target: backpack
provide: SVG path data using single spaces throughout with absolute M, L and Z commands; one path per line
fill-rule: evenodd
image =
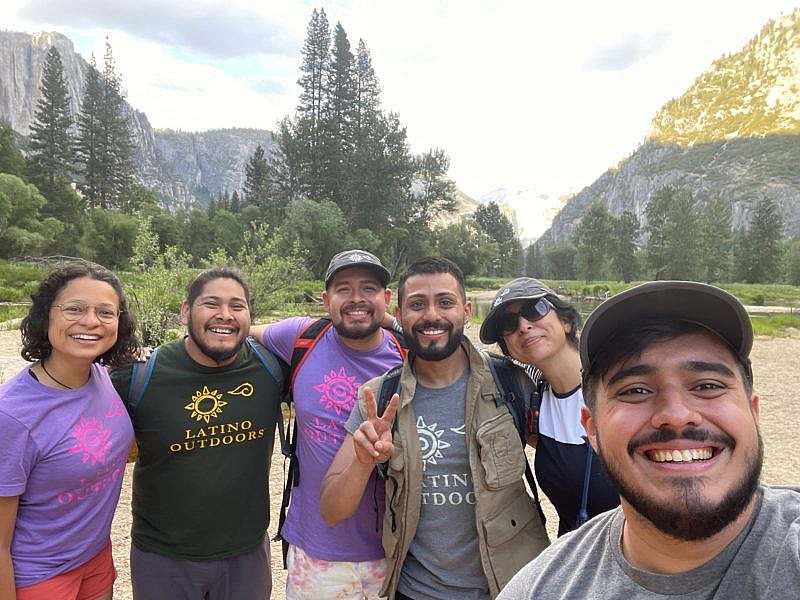
M 289 415 L 288 423 L 284 425 L 282 415 L 278 422 L 278 428 L 281 450 L 284 457 L 284 464 L 288 460 L 279 515 L 278 529 L 273 541 L 281 541 L 284 565 L 285 569 L 287 565 L 288 542 L 282 537 L 282 530 L 286 517 L 293 487 L 299 484 L 300 471 L 298 458 L 296 454 L 297 440 L 299 434 L 296 417 L 292 415 L 293 401 L 293 386 L 299 372 L 312 350 L 332 325 L 330 317 L 324 317 L 311 322 L 304 330 L 299 333 L 294 342 L 289 367 L 289 376 L 286 391 L 281 401 L 281 409 L 285 405 Z M 400 333 L 385 328 L 384 331 L 396 347 L 402 359 L 407 355 L 407 347 L 405 341 Z
M 480 351 L 490 369 L 498 394 L 492 396 L 496 406 L 506 405 L 513 418 L 524 449 L 528 431 L 538 431 L 538 418 L 543 381 L 538 370 L 526 373 L 534 382 L 534 389 L 529 395 L 524 392 L 517 378 L 520 368 L 506 357 L 484 351 Z M 377 402 L 377 414 L 382 415 L 394 394 L 399 392 L 402 364 L 386 372 L 380 385 Z M 534 476 L 526 456 L 525 465 L 525 478 L 530 489 L 542 524 L 546 525 L 546 517 L 542 508 Z M 376 465 L 376 469 L 381 479 L 388 479 L 388 462 Z
M 130 418 L 134 419 L 136 410 L 148 387 L 156 364 L 159 348 L 155 348 L 145 361 L 137 361 L 132 364 L 131 375 L 128 390 L 128 401 L 126 405 Z M 276 383 L 279 389 L 283 390 L 286 378 L 285 373 L 285 368 L 277 358 L 252 337 L 248 336 L 244 341 L 254 353 L 268 373 Z

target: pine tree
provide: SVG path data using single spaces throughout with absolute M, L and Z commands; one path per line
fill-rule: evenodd
M 129 189 L 133 176 L 132 152 L 133 144 L 124 105 L 124 97 L 120 79 L 116 72 L 110 44 L 107 39 L 102 77 L 97 70 L 93 59 L 87 75 L 84 96 L 78 121 L 78 131 L 76 150 L 82 174 L 80 186 L 89 205 L 105 208 L 119 208 L 122 203 L 121 198 Z
M 629 211 L 624 211 L 618 218 L 613 219 L 612 228 L 614 233 L 611 245 L 612 259 L 612 265 L 616 277 L 627 283 L 633 280 L 637 274 L 636 243 L 639 231 L 639 223 L 636 215 Z
M 750 226 L 745 237 L 745 245 L 743 249 L 746 260 L 746 266 L 743 270 L 746 282 L 753 283 L 778 282 L 782 271 L 782 248 L 781 241 L 783 237 L 784 221 L 779 205 L 772 199 L 767 197 L 760 200 L 754 205 Z
M 604 265 L 608 262 L 611 246 L 612 218 L 605 205 L 600 200 L 595 200 L 583 216 L 573 233 L 572 240 L 577 252 L 578 275 L 586 281 L 599 280 L 604 272 Z
M 667 277 L 668 263 L 668 244 L 667 233 L 669 209 L 673 193 L 673 189 L 669 187 L 663 187 L 655 192 L 650 198 L 645 211 L 646 224 L 645 229 L 648 236 L 646 251 L 646 259 L 653 279 L 663 279 Z
M 304 147 L 300 183 L 305 194 L 312 197 L 319 195 L 323 165 L 323 151 L 321 147 L 323 132 L 322 121 L 326 90 L 326 79 L 330 64 L 330 55 L 331 37 L 329 24 L 324 9 L 315 9 L 308 27 L 306 40 L 302 52 L 303 60 L 301 68 L 301 75 L 297 83 L 302 87 L 297 109 L 298 121 L 293 133 L 299 135 L 299 139 Z
M 353 153 L 352 116 L 355 96 L 354 59 L 346 33 L 340 22 L 335 25 L 331 59 L 324 83 L 325 87 L 322 118 L 322 133 L 319 146 L 321 153 L 322 166 L 320 191 L 323 196 L 335 202 L 347 214 L 352 211 L 352 204 L 347 197 L 345 183 L 351 175 L 351 158 Z
M 700 217 L 703 245 L 700 259 L 702 268 L 701 275 L 706 282 L 728 281 L 732 264 L 732 248 L 733 244 L 732 221 L 732 204 L 718 195 L 706 202 L 701 212 Z
M 494 275 L 506 276 L 517 275 L 521 267 L 520 261 L 522 253 L 518 250 L 519 242 L 516 237 L 512 223 L 501 211 L 499 205 L 495 202 L 490 202 L 484 205 L 479 206 L 475 213 L 475 220 L 479 229 L 491 239 L 497 243 L 499 252 L 498 261 L 492 273 Z
M 81 175 L 79 186 L 87 203 L 91 207 L 100 206 L 100 182 L 103 176 L 105 167 L 102 161 L 104 153 L 101 148 L 103 136 L 101 123 L 102 87 L 101 77 L 96 67 L 94 56 L 92 56 L 89 67 L 86 73 L 83 97 L 81 103 L 81 112 L 78 118 L 78 130 L 76 139 L 75 152 Z
M 253 154 L 245 166 L 244 200 L 248 203 L 261 206 L 267 198 L 269 181 L 268 174 L 268 165 L 263 147 L 259 144 L 256 148 Z
M 41 95 L 37 103 L 32 124 L 30 139 L 32 170 L 35 180 L 40 184 L 46 182 L 50 188 L 54 187 L 57 181 L 64 182 L 70 177 L 73 160 L 72 140 L 69 132 L 72 122 L 70 107 L 70 98 L 64 74 L 62 61 L 58 50 L 53 46 L 48 51 L 44 65 L 40 89 Z

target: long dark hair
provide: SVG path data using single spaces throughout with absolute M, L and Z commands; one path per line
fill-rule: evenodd
M 52 272 L 42 281 L 36 291 L 31 295 L 32 305 L 27 316 L 23 318 L 20 328 L 23 346 L 21 352 L 22 358 L 28 361 L 44 360 L 53 352 L 48 335 L 50 310 L 58 293 L 72 280 L 84 277 L 108 283 L 118 295 L 120 312 L 118 324 L 117 340 L 109 350 L 96 358 L 94 362 L 100 362 L 106 365 L 115 366 L 131 362 L 139 345 L 135 332 L 136 326 L 134 316 L 129 312 L 128 304 L 119 279 L 110 271 L 96 264 L 86 261 L 71 263 Z

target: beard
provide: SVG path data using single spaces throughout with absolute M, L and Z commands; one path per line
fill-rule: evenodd
M 451 323 L 425 322 L 420 324 L 415 325 L 406 340 L 410 351 L 423 360 L 432 361 L 440 361 L 445 359 L 452 355 L 460 346 L 463 336 L 463 324 L 456 329 Z M 448 333 L 447 340 L 443 346 L 437 346 L 433 344 L 423 347 L 416 335 L 421 330 L 428 328 L 445 329 Z
M 331 314 L 332 325 L 341 337 L 353 340 L 359 340 L 368 338 L 381 328 L 382 317 L 378 320 L 373 309 L 365 306 L 352 306 L 340 310 L 339 318 L 335 320 Z M 357 309 L 370 311 L 372 319 L 369 322 L 352 325 L 346 325 L 344 322 L 344 315 L 346 310 L 354 310 Z
M 202 335 L 204 330 L 200 326 L 196 329 L 191 314 L 189 314 L 187 323 L 188 335 L 203 354 L 218 363 L 224 362 L 237 354 L 242 348 L 244 342 L 245 336 L 239 332 L 236 342 L 232 348 L 220 347 L 213 347 L 205 343 Z
M 673 477 L 671 481 L 673 496 L 672 500 L 664 501 L 648 496 L 631 481 L 616 464 L 612 463 L 603 453 L 601 441 L 598 435 L 598 455 L 609 480 L 615 485 L 621 496 L 641 515 L 663 533 L 678 540 L 695 541 L 706 539 L 716 535 L 738 518 L 747 507 L 758 487 L 763 460 L 763 442 L 759 431 L 756 450 L 745 457 L 745 468 L 741 478 L 733 484 L 720 501 L 715 504 L 706 499 L 703 493 L 704 484 L 701 477 Z M 683 439 L 698 441 L 716 440 L 722 442 L 732 451 L 736 444 L 728 435 L 713 436 L 706 431 L 686 427 L 681 433 L 662 429 L 646 439 L 632 440 L 628 446 L 628 452 L 632 457 L 635 449 L 645 444 Z

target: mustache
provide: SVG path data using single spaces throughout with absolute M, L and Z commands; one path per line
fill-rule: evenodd
M 413 328 L 413 332 L 418 332 L 424 329 L 442 329 L 448 331 L 453 330 L 453 324 L 445 321 L 426 321 L 421 323 L 416 324 Z
M 631 457 L 640 447 L 652 444 L 660 443 L 664 443 L 677 440 L 686 440 L 702 442 L 711 442 L 723 445 L 734 450 L 736 444 L 735 440 L 729 435 L 723 432 L 717 433 L 712 433 L 707 430 L 694 427 L 686 427 L 680 431 L 676 431 L 672 429 L 660 429 L 649 434 L 630 440 L 627 446 L 627 451 Z

